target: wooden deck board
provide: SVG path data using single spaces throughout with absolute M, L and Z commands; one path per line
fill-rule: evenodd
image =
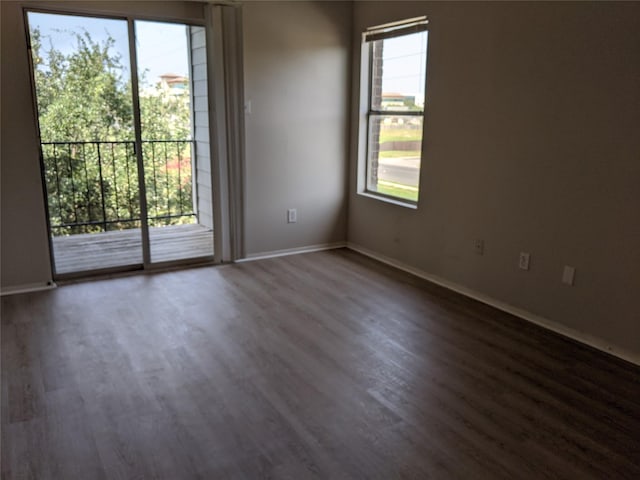
M 61 274 L 140 264 L 142 263 L 142 242 L 140 229 L 127 230 L 56 237 L 52 239 L 56 273 Z M 150 227 L 151 262 L 162 262 L 201 257 L 213 255 L 213 231 L 199 224 L 177 225 L 162 227 Z

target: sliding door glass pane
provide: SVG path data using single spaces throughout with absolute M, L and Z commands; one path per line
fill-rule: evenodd
M 199 92 L 193 92 L 192 75 L 201 71 L 194 68 L 196 62 L 201 61 L 203 66 L 206 56 L 195 48 L 204 49 L 204 30 L 200 27 L 191 27 L 181 24 L 135 21 L 138 71 L 142 143 L 149 230 L 151 263 L 213 256 L 213 225 L 201 221 L 198 200 L 199 189 L 203 189 L 211 184 L 198 185 L 193 119 L 194 115 L 192 100 Z M 196 35 L 194 28 L 199 28 L 201 35 Z
M 135 154 L 127 21 L 119 20 L 29 12 L 28 18 L 43 162 L 55 268 L 57 274 L 91 271 L 142 263 L 141 224 L 137 166 Z

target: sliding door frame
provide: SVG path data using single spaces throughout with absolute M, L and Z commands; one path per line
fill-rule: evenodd
M 140 204 L 141 229 L 143 262 L 143 268 L 148 269 L 151 263 L 150 243 L 146 189 L 144 162 L 142 147 L 141 116 L 140 110 L 139 89 L 136 41 L 134 20 L 130 16 L 127 20 L 129 53 L 131 77 L 132 100 L 134 123 L 135 147 L 136 158 L 138 170 L 138 184 Z
M 199 257 L 152 263 L 151 258 L 143 151 L 141 125 L 135 25 L 135 21 L 147 21 L 205 27 L 207 42 L 207 64 L 211 61 L 213 55 L 209 51 L 211 43 L 209 39 L 211 35 L 206 19 L 189 19 L 170 17 L 162 17 L 101 11 L 83 8 L 67 8 L 56 4 L 54 8 L 31 6 L 23 7 L 23 18 L 27 42 L 33 107 L 38 144 L 41 179 L 43 193 L 52 277 L 56 280 L 65 280 L 137 270 L 151 271 L 193 264 L 217 264 L 230 259 L 228 254 L 223 253 L 226 249 L 220 238 L 232 227 L 229 222 L 223 220 L 221 213 L 221 203 L 218 196 L 212 198 L 214 218 L 213 239 L 214 247 L 213 256 Z M 60 274 L 56 273 L 55 260 L 51 232 L 51 223 L 46 183 L 44 159 L 42 151 L 40 125 L 33 59 L 31 49 L 31 39 L 28 18 L 28 12 L 47 14 L 97 18 L 126 21 L 127 25 L 134 125 L 136 157 L 140 203 L 142 249 L 143 262 L 127 265 Z M 226 168 L 227 159 L 226 155 L 221 158 L 210 158 L 214 193 L 224 189 L 225 180 L 213 173 L 214 166 L 224 162 Z M 212 144 L 217 142 L 218 129 L 209 126 L 209 132 Z M 209 93 L 213 91 L 211 85 L 217 83 L 215 77 L 208 77 Z M 210 96 L 209 101 L 210 117 L 216 114 L 212 110 L 214 102 Z M 212 67 L 208 66 L 207 71 L 213 73 Z
M 208 78 L 215 80 L 208 82 L 209 112 L 209 122 L 212 135 L 211 148 L 213 183 L 216 187 L 214 194 L 214 222 L 226 226 L 220 235 L 214 238 L 218 262 L 234 262 L 245 257 L 244 225 L 245 217 L 245 155 L 244 96 L 242 6 L 234 2 L 209 3 L 205 7 Z

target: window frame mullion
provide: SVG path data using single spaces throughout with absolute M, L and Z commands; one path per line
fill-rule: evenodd
M 368 114 L 371 115 L 397 116 L 424 116 L 424 110 L 404 111 L 382 110 L 369 110 Z

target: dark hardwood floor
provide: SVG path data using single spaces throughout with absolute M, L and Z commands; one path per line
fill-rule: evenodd
M 523 321 L 380 264 L 346 249 L 244 263 L 67 285 L 51 291 L 2 298 L 2 479 L 221 479 L 226 478 L 483 479 L 640 479 L 640 368 L 575 343 Z

